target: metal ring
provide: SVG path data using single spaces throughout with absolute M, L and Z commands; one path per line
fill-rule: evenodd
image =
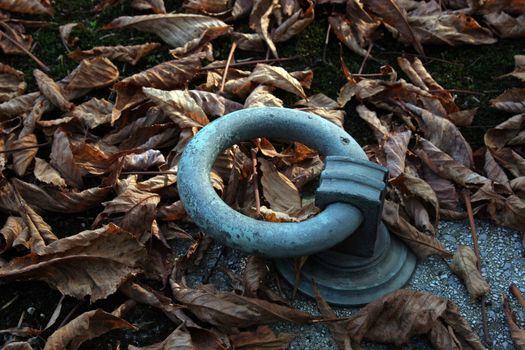
M 359 227 L 363 220 L 361 211 L 349 203 L 336 203 L 327 205 L 324 210 L 317 215 L 300 223 L 276 223 L 257 220 L 244 215 L 231 208 L 217 195 L 210 182 L 209 174 L 215 160 L 222 151 L 236 143 L 261 137 L 268 137 L 300 142 L 317 150 L 323 156 L 351 156 L 358 160 L 367 160 L 366 154 L 352 137 L 334 124 L 316 115 L 291 109 L 262 107 L 240 110 L 222 117 L 205 126 L 187 145 L 180 160 L 177 179 L 177 184 L 180 197 L 188 214 L 199 227 L 216 239 L 228 245 L 246 252 L 274 257 L 287 257 L 308 255 L 328 249 L 339 243 L 349 236 Z

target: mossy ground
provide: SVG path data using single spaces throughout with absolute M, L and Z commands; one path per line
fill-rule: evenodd
M 489 100 L 508 88 L 519 86 L 519 82 L 511 78 L 499 80 L 494 78 L 514 70 L 513 56 L 525 48 L 524 40 L 502 40 L 495 44 L 487 46 L 425 47 L 428 58 L 422 58 L 426 68 L 441 85 L 449 89 L 468 90 L 482 94 L 458 94 L 458 104 L 463 108 L 480 107 L 472 126 L 460 129 L 474 149 L 482 145 L 485 131 L 506 119 L 509 115 L 489 108 Z M 35 45 L 33 53 L 50 67 L 50 76 L 58 80 L 67 75 L 78 64 L 67 57 L 67 52 L 58 36 L 58 26 L 72 22 L 81 22 L 84 28 L 75 30 L 74 34 L 80 38 L 79 47 L 83 49 L 105 45 L 128 45 L 160 40 L 153 35 L 132 30 L 106 31 L 101 28 L 117 16 L 141 14 L 129 7 L 129 1 L 124 1 L 97 14 L 91 10 L 98 1 L 78 0 L 55 0 L 56 15 L 52 18 L 29 16 L 13 16 L 17 18 L 48 20 L 52 22 L 46 27 L 28 30 L 33 36 Z M 310 93 L 322 92 L 335 99 L 345 80 L 340 68 L 340 52 L 351 72 L 357 72 L 362 62 L 361 57 L 341 46 L 332 34 L 326 49 L 324 43 L 328 24 L 327 17 L 331 7 L 320 7 L 317 11 L 317 20 L 300 35 L 287 43 L 278 46 L 281 57 L 297 57 L 293 60 L 281 64 L 289 70 L 314 69 L 314 79 Z M 59 294 L 40 283 L 18 283 L 0 286 L 0 308 L 15 295 L 19 296 L 15 304 L 0 313 L 0 329 L 16 326 L 21 313 L 30 306 L 37 307 L 34 321 L 28 323 L 34 326 L 43 326 L 59 299 Z M 122 338 L 126 339 L 121 345 L 131 341 L 142 344 L 150 344 L 165 337 L 172 328 L 170 323 L 161 313 L 140 305 L 130 316 L 135 323 L 142 323 L 144 332 L 113 332 L 96 341 L 86 344 L 81 348 L 98 349 L 115 348 Z M 402 44 L 385 34 L 375 45 L 372 53 L 381 63 L 368 60 L 364 73 L 376 73 L 382 63 L 395 66 L 397 56 L 414 54 L 413 48 Z M 374 141 L 367 126 L 357 117 L 352 104 L 347 109 L 346 128 L 362 145 Z M 9 64 L 25 73 L 30 92 L 37 88 L 31 73 L 37 66 L 29 57 L 0 55 L 0 61 Z M 166 45 L 134 67 L 119 63 L 118 67 L 124 76 L 143 70 L 170 58 Z M 56 231 L 74 232 L 71 225 L 78 225 L 78 219 L 56 220 L 46 217 Z M 230 39 L 220 39 L 215 44 L 215 53 L 218 59 L 226 59 L 231 43 Z M 165 0 L 168 11 L 180 10 L 181 0 Z M 67 314 L 78 302 L 74 300 L 66 297 L 63 312 Z M 264 54 L 238 52 L 238 57 L 262 58 Z M 110 300 L 99 305 L 116 304 L 121 300 Z M 85 303 L 77 311 L 87 310 L 89 305 Z M 39 320 L 40 313 L 45 313 L 45 319 Z M 0 336 L 0 343 L 8 338 Z M 327 55 L 323 61 L 323 51 Z M 293 99 L 284 97 L 292 103 Z

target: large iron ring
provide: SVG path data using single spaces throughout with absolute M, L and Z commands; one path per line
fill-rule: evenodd
M 367 161 L 366 154 L 352 137 L 334 124 L 313 114 L 289 109 L 260 107 L 231 113 L 212 122 L 199 131 L 186 147 L 179 164 L 177 184 L 180 197 L 188 214 L 199 227 L 216 239 L 228 245 L 246 252 L 279 258 L 309 255 L 329 249 L 349 237 L 363 223 L 363 216 L 360 210 L 351 204 L 339 202 L 327 205 L 318 215 L 299 223 L 276 223 L 257 220 L 244 215 L 231 208 L 217 195 L 210 182 L 210 171 L 216 159 L 223 150 L 237 143 L 261 137 L 268 137 L 300 142 L 316 150 L 323 156 L 349 156 L 358 161 Z

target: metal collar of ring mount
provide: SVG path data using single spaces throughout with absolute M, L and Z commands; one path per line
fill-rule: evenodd
M 386 172 L 384 168 L 369 162 L 364 152 L 353 138 L 334 124 L 316 115 L 291 109 L 263 107 L 239 110 L 222 117 L 205 126 L 187 145 L 180 160 L 177 179 L 178 192 L 188 214 L 201 229 L 222 243 L 246 252 L 278 258 L 308 255 L 328 249 L 343 241 L 356 231 L 366 217 L 364 226 L 377 228 L 380 212 L 377 206 L 381 207 L 384 184 L 372 178 L 384 180 Z M 321 186 L 315 198 L 324 208 L 319 214 L 302 222 L 292 223 L 276 223 L 257 220 L 244 215 L 229 207 L 216 193 L 211 184 L 209 175 L 214 162 L 222 151 L 237 143 L 254 139 L 259 137 L 267 137 L 300 142 L 316 150 L 327 159 L 326 174 L 321 174 Z M 340 172 L 352 168 L 359 170 L 348 183 L 349 174 Z M 352 193 L 362 193 L 355 197 Z M 337 165 L 343 162 L 343 168 Z M 373 231 L 374 240 L 377 232 Z M 351 166 L 354 161 L 357 167 Z

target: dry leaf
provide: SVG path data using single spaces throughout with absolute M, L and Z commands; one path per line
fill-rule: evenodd
M 274 88 L 270 86 L 264 85 L 260 85 L 253 89 L 245 100 L 244 108 L 267 107 L 283 107 L 283 101 L 272 94 Z
M 131 7 L 138 10 L 149 10 L 156 14 L 165 14 L 166 12 L 165 6 L 164 4 L 164 0 L 133 0 L 131 4 Z
M 329 321 L 326 325 L 329 329 L 332 335 L 332 336 L 339 346 L 340 350 L 352 350 L 352 340 L 350 335 L 347 329 L 345 322 L 337 322 Z M 318 288 L 314 283 L 313 289 L 319 310 L 322 316 L 326 319 L 330 319 L 332 320 L 337 318 L 337 315 L 326 301 L 322 297 Z
M 270 204 L 273 210 L 292 214 L 301 211 L 302 208 L 300 195 L 296 187 L 291 180 L 278 171 L 272 163 L 262 158 L 257 159 L 261 165 L 262 175 L 261 181 L 264 197 Z
M 269 32 L 269 28 L 271 16 L 272 12 L 278 4 L 278 0 L 258 0 L 253 2 L 253 7 L 252 7 L 249 19 L 249 24 L 250 28 L 256 32 L 261 39 L 265 41 L 272 54 L 277 58 L 278 56 L 277 51 L 274 43 L 270 36 Z M 243 49 L 242 45 L 240 48 Z
M 6 64 L 0 63 L 0 102 L 8 101 L 17 96 L 21 95 L 25 91 L 26 85 L 24 81 L 24 75 L 22 71 L 17 70 Z
M 434 237 L 423 233 L 418 230 L 399 214 L 400 209 L 398 204 L 385 199 L 383 211 L 383 219 L 389 229 L 404 241 L 421 260 L 432 255 L 438 255 L 447 258 L 451 258 L 452 254 L 444 248 L 442 244 Z
M 48 184 L 52 184 L 58 187 L 66 187 L 66 182 L 54 168 L 44 160 L 39 158 L 35 158 L 35 162 L 34 173 L 35 176 L 38 180 Z
M 2 0 L 0 3 L 0 9 L 18 13 L 48 15 L 52 16 L 54 13 L 52 2 L 49 0 Z
M 366 8 L 380 17 L 383 21 L 383 22 L 396 29 L 400 33 L 400 38 L 405 42 L 411 43 L 420 55 L 424 55 L 424 51 L 420 39 L 418 35 L 416 35 L 408 19 L 406 11 L 397 4 L 396 0 L 388 0 L 384 1 L 376 0 L 366 0 L 362 2 Z
M 33 73 L 40 91 L 51 103 L 63 111 L 68 111 L 74 108 L 74 104 L 73 104 L 66 99 L 63 94 L 62 88 L 43 72 L 38 69 L 34 69 Z
M 511 332 L 512 339 L 518 350 L 525 350 L 525 330 L 521 329 L 517 323 L 515 314 L 511 307 L 510 303 L 507 296 L 503 294 L 503 309 L 506 320 Z
M 78 66 L 62 81 L 65 85 L 64 90 L 70 99 L 81 96 L 92 89 L 105 87 L 110 85 L 117 81 L 119 74 L 118 68 L 108 59 L 104 57 L 94 57 L 96 58 L 82 60 Z
M 80 23 L 67 23 L 67 24 L 59 26 L 59 32 L 61 40 L 66 50 L 70 51 L 70 48 L 75 46 L 81 40 L 77 37 L 72 37 L 72 33 L 73 29 L 78 28 L 76 27 L 83 28 L 83 25 Z
M 210 123 L 205 113 L 197 103 L 191 96 L 187 90 L 177 90 L 167 91 L 150 88 L 143 88 L 143 92 L 146 96 L 154 101 L 168 117 L 176 123 L 181 129 L 188 128 L 197 127 L 199 128 Z
M 4 225 L 0 230 L 0 254 L 10 249 L 19 235 L 23 234 L 23 231 L 28 229 L 24 222 L 23 218 L 13 216 L 9 216 L 6 221 Z
M 41 280 L 58 289 L 61 293 L 82 299 L 89 294 L 91 302 L 104 298 L 113 293 L 128 278 L 141 270 L 139 264 L 145 257 L 145 248 L 131 235 L 112 224 L 96 230 L 86 231 L 56 241 L 42 249 L 39 255 L 31 254 L 11 260 L 8 265 L 0 268 L 0 280 Z
M 235 349 L 244 350 L 283 350 L 288 349 L 290 343 L 295 337 L 295 335 L 287 333 L 281 333 L 276 335 L 269 326 L 260 326 L 253 332 L 241 332 L 238 334 L 228 336 Z
M 98 309 L 86 312 L 75 318 L 49 336 L 46 343 L 44 350 L 76 350 L 86 341 L 100 336 L 114 329 L 138 329 L 128 322 L 118 317 L 106 312 L 101 309 Z
M 257 293 L 260 288 L 264 285 L 264 280 L 268 272 L 267 261 L 265 258 L 257 256 L 249 256 L 246 263 L 246 266 L 243 271 L 242 281 L 243 283 L 243 288 L 246 296 L 251 297 L 257 297 Z
M 464 187 L 471 188 L 476 188 L 490 181 L 489 179 L 473 171 L 455 160 L 447 154 L 443 152 L 430 142 L 420 137 L 419 142 L 419 147 L 414 151 L 427 166 L 435 173 Z
M 435 349 L 470 349 L 481 350 L 485 349 L 477 335 L 473 331 L 466 320 L 461 316 L 458 307 L 449 300 L 431 294 L 405 289 L 401 289 L 367 305 L 350 318 L 346 327 L 353 341 L 358 344 L 363 340 L 385 344 L 391 344 L 398 346 L 408 343 L 411 338 L 416 335 L 426 335 Z
M 492 32 L 486 28 L 482 27 L 473 17 L 463 14 L 450 13 L 448 14 L 443 13 L 438 16 L 413 16 L 409 17 L 409 22 L 420 41 L 426 44 L 434 44 L 441 45 L 445 44 L 453 46 L 464 44 L 474 44 L 478 45 L 485 44 L 492 44 L 498 41 L 493 37 Z
M 503 11 L 498 13 L 490 13 L 486 14 L 483 18 L 486 23 L 492 28 L 499 37 L 504 38 L 521 38 L 525 36 L 525 14 L 520 15 L 515 17 Z
M 87 172 L 77 165 L 68 136 L 63 130 L 57 129 L 54 134 L 50 157 L 50 163 L 54 168 L 58 170 L 65 180 L 67 184 L 78 189 L 83 187 L 83 181 L 82 176 L 86 174 Z
M 180 306 L 173 303 L 173 301 L 169 298 L 147 286 L 143 286 L 135 282 L 128 281 L 119 288 L 119 291 L 131 299 L 139 303 L 145 304 L 161 310 L 166 316 L 168 318 L 176 324 L 178 324 L 182 321 L 184 321 L 186 317 L 182 311 Z M 188 324 L 193 324 L 193 322 L 189 320 Z
M 202 321 L 213 325 L 222 330 L 230 330 L 234 328 L 245 327 L 276 322 L 281 322 L 304 323 L 309 321 L 313 318 L 310 314 L 285 306 L 258 299 L 240 296 L 234 293 L 223 292 L 219 292 L 202 287 L 195 289 L 191 289 L 178 284 L 174 280 L 170 280 L 171 288 L 175 299 L 181 303 Z
M 200 61 L 202 56 L 197 54 L 177 60 L 168 61 L 160 64 L 124 79 L 112 87 L 117 93 L 116 103 L 112 113 L 112 124 L 119 118 L 122 111 L 139 103 L 147 98 L 142 91 L 143 87 L 150 87 L 165 90 L 169 90 L 179 88 L 184 88 L 188 81 L 190 81 L 201 67 Z
M 22 137 L 17 140 L 13 141 L 10 145 L 9 149 L 15 150 L 16 149 L 20 149 L 20 150 L 13 152 L 13 168 L 15 172 L 18 176 L 23 176 L 26 172 L 29 166 L 30 166 L 38 151 L 38 147 L 36 147 L 38 141 L 35 134 L 31 133 Z
M 31 35 L 25 34 L 25 30 L 24 26 L 20 24 L 16 24 L 10 25 L 3 21 L 0 24 L 7 33 L 0 31 L 0 48 L 5 54 L 20 55 L 25 55 L 31 51 L 33 40 Z
M 33 347 L 27 342 L 10 342 L 12 343 L 4 344 L 4 345 L 2 349 L 5 350 L 33 350 Z
M 111 201 L 102 203 L 104 210 L 98 215 L 93 224 L 93 227 L 98 226 L 103 220 L 111 215 L 118 214 L 122 214 L 122 216 L 118 221 L 121 228 L 126 231 L 131 233 L 142 243 L 146 242 L 150 237 L 152 223 L 156 216 L 156 209 L 161 197 L 157 194 L 138 190 L 135 186 L 131 185 Z
M 132 65 L 136 65 L 138 61 L 160 47 L 160 43 L 147 43 L 138 45 L 124 46 L 120 45 L 116 46 L 100 46 L 87 50 L 77 50 L 68 54 L 68 57 L 78 62 L 82 61 L 83 59 L 87 59 L 95 57 L 105 57 L 112 60 L 131 64 Z
M 503 92 L 503 93 L 495 98 L 490 100 L 490 103 L 492 107 L 508 112 L 517 114 L 525 112 L 525 88 L 513 88 Z
M 274 42 L 278 43 L 287 41 L 304 31 L 304 29 L 314 21 L 315 7 L 315 3 L 312 1 L 308 1 L 308 8 L 305 10 L 299 9 L 283 22 L 274 30 L 272 32 L 271 38 Z
M 450 265 L 451 270 L 465 282 L 468 292 L 472 300 L 477 299 L 489 293 L 490 287 L 486 281 L 481 275 L 477 267 L 479 262 L 473 250 L 469 246 L 460 245 L 454 254 L 453 259 Z
M 25 182 L 15 178 L 12 181 L 14 186 L 28 204 L 41 211 L 48 211 L 58 213 L 81 213 L 92 207 L 101 203 L 111 191 L 111 187 L 96 187 L 87 189 L 80 192 L 76 191 L 69 191 L 48 187 L 44 189 L 37 185 Z
M 227 0 L 184 0 L 183 7 L 191 11 L 188 12 L 193 12 L 200 13 L 211 16 L 219 16 L 223 14 L 230 9 L 231 5 L 231 1 Z
M 125 16 L 117 18 L 103 28 L 106 29 L 116 29 L 131 28 L 146 32 L 153 33 L 157 35 L 165 42 L 174 48 L 179 49 L 175 51 L 176 55 L 184 55 L 193 51 L 201 47 L 206 43 L 221 35 L 228 33 L 231 29 L 227 24 L 220 20 L 207 16 L 191 14 L 170 13 L 172 14 L 161 14 L 137 16 Z
M 392 177 L 396 177 L 400 175 L 404 172 L 406 155 L 408 149 L 408 145 L 412 134 L 410 130 L 406 130 L 404 131 L 396 131 L 392 133 L 387 134 L 386 139 L 383 145 L 383 150 L 385 154 L 386 160 L 386 166 L 389 171 L 389 175 Z
M 226 347 L 222 343 L 221 339 L 213 332 L 199 327 L 187 327 L 182 324 L 163 341 L 149 346 L 141 347 L 130 346 L 129 350 L 169 350 L 173 349 L 182 350 L 226 350 Z
M 306 99 L 307 97 L 299 81 L 288 73 L 286 70 L 280 67 L 276 67 L 265 64 L 258 63 L 249 77 L 250 80 L 257 83 L 271 86 L 282 89 Z

